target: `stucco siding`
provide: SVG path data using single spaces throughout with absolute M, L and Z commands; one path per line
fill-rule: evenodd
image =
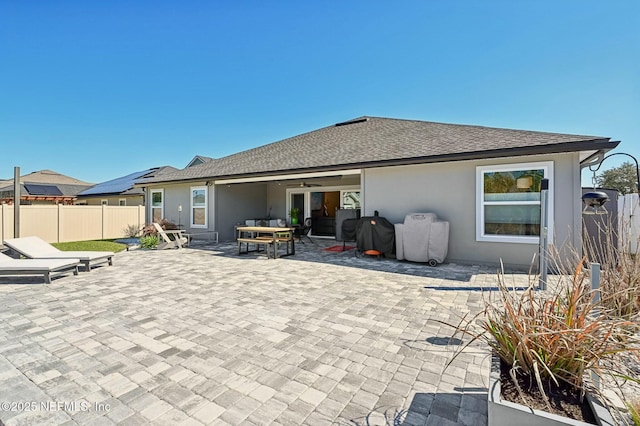
M 188 231 L 191 229 L 190 225 L 191 191 L 191 187 L 199 187 L 206 186 L 206 182 L 196 182 L 173 184 L 169 184 L 162 186 L 154 186 L 147 189 L 147 193 L 152 190 L 164 189 L 164 196 L 163 200 L 164 204 L 164 218 L 173 223 L 179 225 Z M 208 230 L 215 230 L 214 225 L 213 200 L 214 199 L 212 187 L 208 187 L 208 215 L 207 220 Z M 147 203 L 146 210 L 147 221 L 151 222 L 151 213 L 149 203 Z M 196 229 L 201 232 L 205 230 L 201 228 Z M 179 212 L 179 206 L 183 208 Z
M 267 204 L 267 185 L 259 183 L 246 183 L 248 184 L 220 185 L 215 185 L 216 199 L 216 206 L 215 210 L 217 221 L 216 223 L 220 241 L 227 241 L 235 239 L 234 231 L 234 227 L 237 223 L 242 222 L 247 219 L 262 218 L 266 217 L 268 212 L 264 209 Z
M 553 193 L 555 244 L 578 243 L 580 238 L 572 233 L 580 219 L 579 210 L 579 171 L 576 154 L 562 154 L 551 156 L 539 156 L 417 165 L 367 169 L 363 174 L 363 186 L 365 205 L 364 215 L 373 215 L 375 210 L 393 223 L 402 223 L 406 214 L 414 212 L 434 212 L 442 219 L 450 222 L 449 250 L 446 262 L 498 264 L 501 260 L 508 265 L 527 269 L 538 250 L 538 244 L 483 242 L 476 241 L 476 167 L 480 166 L 548 161 L 554 162 Z
M 286 210 L 286 185 L 280 185 L 277 183 L 269 183 L 267 187 L 267 195 L 268 211 L 270 208 L 270 214 L 271 218 L 276 219 L 284 219 L 289 222 L 288 212 Z
M 140 195 L 135 196 L 109 196 L 94 198 L 85 198 L 79 199 L 76 204 L 97 205 L 102 205 L 102 200 L 107 200 L 109 206 L 119 206 L 119 200 L 126 200 L 126 206 L 140 206 L 144 205 L 144 196 Z

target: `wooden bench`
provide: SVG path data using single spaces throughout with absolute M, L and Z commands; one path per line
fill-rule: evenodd
M 269 237 L 259 237 L 253 238 L 245 237 L 241 237 L 237 239 L 238 245 L 238 254 L 244 254 L 252 252 L 260 252 L 260 246 L 264 246 L 269 258 L 269 246 L 273 244 L 273 239 Z M 242 249 L 242 243 L 246 243 L 246 249 L 244 252 Z M 250 244 L 253 244 L 257 247 L 253 250 L 250 250 Z
M 274 252 L 277 252 L 279 245 L 284 244 L 286 247 L 286 255 L 295 255 L 295 244 L 293 232 L 282 232 L 276 234 L 276 245 L 274 248 Z

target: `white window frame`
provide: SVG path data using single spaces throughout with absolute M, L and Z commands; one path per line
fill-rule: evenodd
M 362 192 L 359 190 L 346 190 L 342 189 L 340 192 L 340 208 L 342 208 L 343 209 L 347 207 L 344 205 L 344 197 L 346 193 L 352 193 L 356 192 L 359 193 L 360 197 L 360 206 L 355 208 L 357 209 L 361 209 L 362 211 Z
M 109 204 L 107 199 L 102 199 L 101 201 L 101 205 L 106 206 L 110 205 Z
M 485 201 L 484 192 L 484 175 L 487 173 L 542 169 L 544 172 L 544 178 L 549 179 L 549 192 L 548 212 L 549 224 L 548 228 L 549 232 L 549 242 L 552 243 L 553 231 L 553 219 L 554 215 L 553 200 L 553 177 L 554 173 L 553 166 L 553 161 L 543 162 L 517 163 L 476 167 L 476 241 L 489 242 L 535 244 L 539 244 L 539 236 L 526 236 L 485 234 L 485 205 L 540 205 L 541 201 Z
M 160 214 L 160 219 L 164 219 L 164 190 L 165 189 L 162 188 L 158 189 L 151 189 L 150 192 L 150 200 L 149 204 L 150 210 L 150 218 L 153 223 L 154 220 L 154 209 L 160 209 L 161 215 Z M 153 205 L 153 197 L 154 193 L 160 193 L 161 195 L 161 205 L 157 207 Z
M 190 188 L 190 228 L 208 228 L 208 186 L 196 186 Z M 200 224 L 194 224 L 194 215 L 193 213 L 195 208 L 204 208 L 204 225 Z M 203 205 L 194 205 L 193 201 L 194 199 L 194 192 L 199 190 L 204 191 L 204 201 Z
M 126 199 L 122 198 L 124 199 L 119 199 L 118 201 L 118 205 L 120 206 L 124 206 L 128 205 L 126 203 Z

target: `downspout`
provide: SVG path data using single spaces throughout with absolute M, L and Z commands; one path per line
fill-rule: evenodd
M 144 196 L 144 225 L 142 226 L 146 226 L 148 217 L 148 211 L 150 203 L 148 187 L 142 187 L 143 192 Z

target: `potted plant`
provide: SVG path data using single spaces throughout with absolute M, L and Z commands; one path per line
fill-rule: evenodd
M 595 418 L 609 417 L 602 424 L 613 421 L 609 412 L 600 401 L 606 401 L 591 377 L 601 378 L 609 383 L 620 383 L 620 379 L 638 381 L 623 354 L 638 358 L 638 322 L 612 315 L 592 290 L 587 279 L 590 271 L 583 269 L 584 257 L 570 275 L 559 274 L 553 278 L 551 289 L 543 292 L 536 290 L 537 280 L 532 279 L 526 289 L 509 288 L 502 272 L 498 274 L 498 291 L 492 294 L 493 298 L 485 299 L 485 309 L 472 319 L 463 318 L 454 328 L 465 335 L 471 337 L 471 341 L 458 349 L 454 357 L 470 344 L 479 340 L 487 344 L 493 353 L 492 371 L 489 383 L 488 402 L 489 425 L 541 425 L 586 424 L 592 421 L 581 402 L 587 401 Z M 571 419 L 579 418 L 584 412 L 582 423 Z M 570 401 L 572 396 L 577 396 L 577 401 Z
M 294 225 L 298 224 L 298 222 L 299 208 L 295 207 L 292 207 L 290 211 L 291 224 Z

